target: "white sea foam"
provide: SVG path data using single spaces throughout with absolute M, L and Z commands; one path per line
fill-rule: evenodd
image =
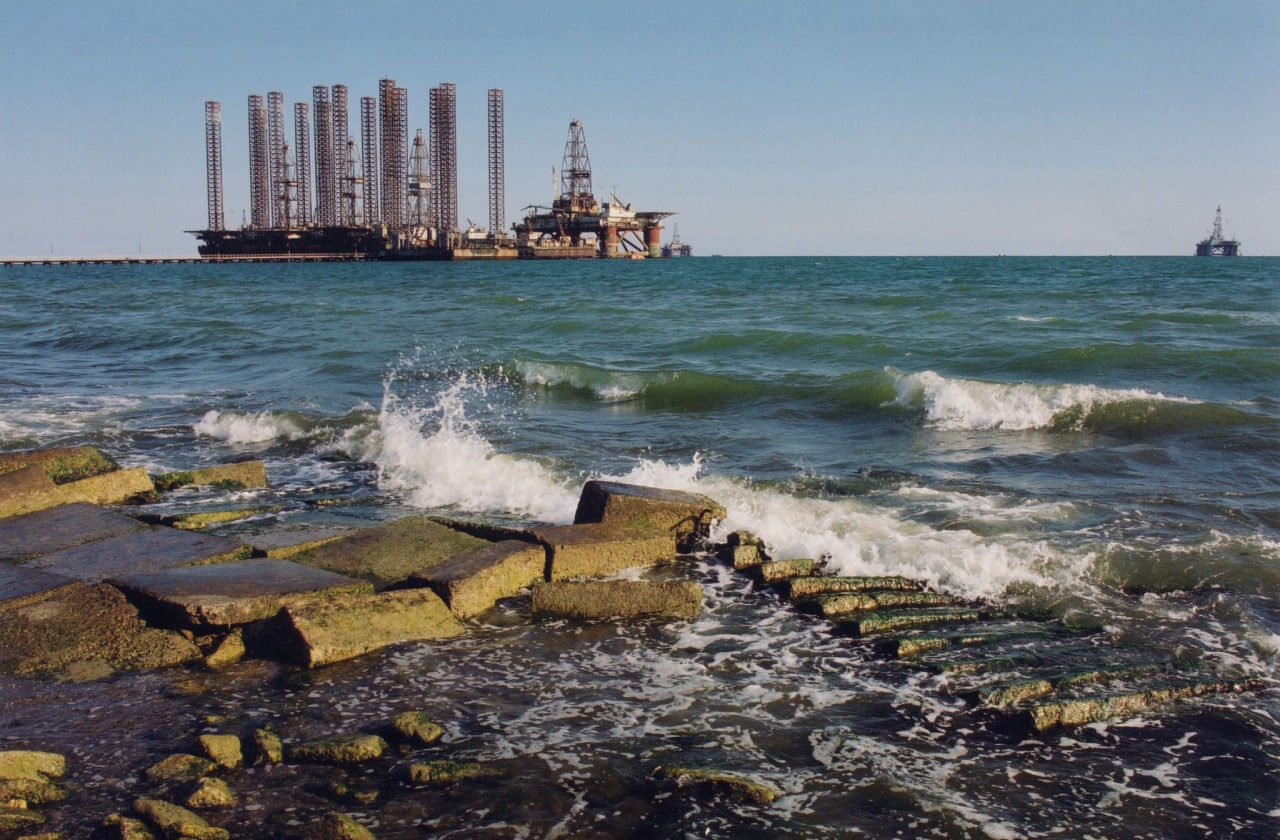
M 210 410 L 192 427 L 196 434 L 215 438 L 234 444 L 244 444 L 263 443 L 279 439 L 296 440 L 304 435 L 303 430 L 293 421 L 279 413 L 268 411 L 250 413 Z
M 525 382 L 546 387 L 566 386 L 581 390 L 589 390 L 595 398 L 604 402 L 619 402 L 631 399 L 638 395 L 648 382 L 644 375 L 617 371 L 594 370 L 581 366 L 529 361 L 520 361 L 513 364 L 516 370 Z
M 1080 412 L 1082 416 L 1095 406 L 1125 401 L 1189 401 L 1139 389 L 1108 389 L 1093 385 L 1067 384 L 1000 383 L 944 377 L 931 370 L 908 374 L 891 369 L 885 369 L 893 377 L 896 394 L 895 404 L 906 406 L 923 406 L 929 425 L 948 430 L 985 429 L 1026 430 L 1049 428 L 1059 414 L 1068 411 Z

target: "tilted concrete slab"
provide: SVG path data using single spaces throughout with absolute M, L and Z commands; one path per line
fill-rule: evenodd
M 373 589 L 369 583 L 286 560 L 271 558 L 255 558 L 241 561 L 118 575 L 109 581 L 127 594 L 148 615 L 165 624 L 194 628 L 225 627 L 250 623 L 278 615 L 286 599 L 302 596 L 324 596 L 348 593 L 369 593 Z
M 383 589 L 406 580 L 416 572 L 427 570 L 449 559 L 486 546 L 488 541 L 463 533 L 423 517 L 408 517 L 397 521 L 354 532 L 350 535 L 293 555 L 294 561 L 341 574 L 370 581 L 376 588 Z
M 550 582 L 534 587 L 532 593 L 532 611 L 534 616 L 598 620 L 655 616 L 684 619 L 695 619 L 701 608 L 702 589 L 692 581 L 664 581 L 606 580 L 602 581 L 572 581 Z
M 525 588 L 545 580 L 547 569 L 547 550 L 542 544 L 515 540 L 504 540 L 445 561 L 425 571 L 415 573 L 409 580 L 412 585 L 429 587 L 443 599 L 455 616 L 462 618 L 473 617 L 493 607 L 499 599 L 512 597 Z
M 53 553 L 109 538 L 145 531 L 148 527 L 124 514 L 87 503 L 75 503 L 12 517 L 0 520 L 0 560 L 23 560 Z
M 0 608 L 35 597 L 39 597 L 66 587 L 79 584 L 77 580 L 38 569 L 31 569 L 6 563 L 0 563 Z
M 464 629 L 438 595 L 427 589 L 406 589 L 373 594 L 342 593 L 323 598 L 291 599 L 281 613 L 280 622 L 283 626 L 277 643 L 285 659 L 309 667 L 315 667 L 365 654 L 394 644 L 455 637 L 464 633 Z
M 528 529 L 550 552 L 547 576 L 549 580 L 563 580 L 581 577 L 588 578 L 609 576 L 625 569 L 650 566 L 674 561 L 677 553 L 674 535 L 666 530 L 633 529 L 612 524 L 574 524 L 576 525 L 535 527 Z
M 32 465 L 18 470 L 0 475 L 0 518 L 13 516 L 78 502 L 87 502 L 95 504 L 118 504 L 154 492 L 154 485 L 143 467 L 115 471 L 57 485 L 46 473 L 43 465 Z
M 683 550 L 690 550 L 697 541 L 706 537 L 713 522 L 725 518 L 726 512 L 723 506 L 706 496 L 694 493 L 613 482 L 591 480 L 584 485 L 574 519 L 575 524 L 608 523 L 638 528 L 655 528 L 669 531 Z
M 243 558 L 251 551 L 239 542 L 214 535 L 190 532 L 164 527 L 147 527 L 140 531 L 93 542 L 38 557 L 24 562 L 24 566 L 41 569 L 88 582 L 96 582 L 127 574 L 152 571 L 201 563 L 220 563 Z

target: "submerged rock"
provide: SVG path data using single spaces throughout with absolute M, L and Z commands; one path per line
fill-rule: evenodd
M 23 808 L 2 806 L 0 810 L 0 832 L 9 832 L 32 828 L 43 824 L 46 818 L 38 812 Z
M 24 803 L 23 808 L 57 803 L 66 799 L 68 792 L 48 781 L 25 778 L 18 779 L 0 779 L 0 803 L 20 801 Z
M 804 558 L 760 562 L 751 569 L 760 585 L 768 586 L 798 578 L 814 575 L 820 567 L 820 563 L 814 559 Z
M 12 780 L 17 779 L 24 779 L 36 781 L 47 781 L 51 779 L 60 778 L 64 775 L 66 766 L 65 757 L 58 753 L 23 750 L 0 751 L 0 779 Z
M 146 779 L 155 783 L 176 782 L 192 782 L 214 771 L 217 766 L 215 762 L 205 757 L 188 754 L 174 754 L 165 758 L 148 768 L 145 772 Z
M 375 835 L 362 825 L 345 815 L 338 813 L 330 813 L 317 822 L 310 826 L 306 835 L 309 840 L 375 840 Z
M 284 749 L 282 740 L 272 730 L 261 728 L 254 731 L 254 740 L 256 751 L 256 763 L 281 763 L 284 759 Z
M 189 838 L 189 840 L 229 840 L 230 835 L 227 830 L 210 825 L 202 818 L 193 812 L 181 806 L 158 799 L 140 798 L 133 803 L 133 810 L 164 836 L 174 838 Z
M 362 734 L 351 736 L 340 736 L 313 740 L 292 746 L 289 750 L 289 756 L 293 761 L 327 764 L 356 764 L 375 759 L 383 755 L 387 747 L 386 741 L 377 735 Z
M 111 840 L 155 840 L 155 836 L 142 820 L 118 814 L 112 814 L 104 819 L 102 825 L 102 833 L 104 838 L 111 838 Z
M 229 490 L 238 490 L 264 488 L 268 487 L 265 466 L 262 461 L 247 461 L 186 471 L 166 473 L 155 477 L 155 489 L 165 492 L 184 486 L 195 485 L 207 485 Z
M 185 803 L 187 807 L 199 809 L 213 809 L 234 807 L 238 802 L 238 797 L 225 781 L 211 777 L 203 777 L 196 782 L 196 786 L 186 798 Z
M 204 734 L 199 737 L 200 745 L 205 754 L 222 768 L 230 770 L 239 768 L 243 762 L 243 755 L 241 742 L 238 736 L 227 734 Z
M 407 711 L 396 715 L 392 722 L 392 729 L 401 738 L 408 741 L 413 741 L 421 745 L 428 745 L 436 741 L 443 736 L 444 732 L 443 728 L 429 719 L 425 712 L 415 711 Z
M 476 763 L 439 760 L 437 761 L 415 762 L 410 765 L 408 771 L 410 780 L 417 784 L 437 785 L 450 783 L 461 780 L 476 779 L 492 775 L 491 771 Z
M 535 617 L 558 617 L 578 619 L 602 619 L 656 616 L 692 620 L 700 612 L 702 593 L 701 587 L 691 581 L 669 581 L 659 582 L 624 580 L 564 581 L 541 584 L 533 588 L 532 610 Z
M 689 787 L 705 789 L 713 794 L 722 795 L 738 801 L 748 801 L 760 804 L 768 804 L 773 802 L 780 796 L 780 792 L 768 784 L 739 775 L 713 770 L 674 765 L 658 767 L 654 775 L 660 779 L 676 783 L 680 787 Z

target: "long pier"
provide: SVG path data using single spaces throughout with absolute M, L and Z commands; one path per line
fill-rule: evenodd
M 218 263 L 344 262 L 368 260 L 369 255 L 361 253 L 329 253 L 325 254 L 262 254 L 203 256 L 142 256 L 120 257 L 36 257 L 0 259 L 0 267 L 28 266 L 99 265 L 144 265 Z

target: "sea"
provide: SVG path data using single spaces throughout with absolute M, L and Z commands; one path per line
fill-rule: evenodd
M 22 266 L 0 270 L 0 450 L 87 444 L 152 474 L 256 458 L 266 462 L 268 490 L 174 492 L 141 512 L 180 512 L 219 504 L 264 511 L 217 532 L 243 538 L 284 528 L 356 528 L 413 515 L 441 515 L 506 525 L 571 522 L 583 482 L 604 479 L 703 493 L 727 508 L 712 536 L 751 531 L 774 559 L 814 558 L 832 575 L 901 575 L 993 609 L 1034 612 L 1045 633 L 933 658 L 898 659 L 705 552 L 633 576 L 691 578 L 704 588 L 697 619 L 593 622 L 532 619 L 527 595 L 504 601 L 455 640 L 403 645 L 327 668 L 301 672 L 252 658 L 217 676 L 177 668 L 73 683 L 0 678 L 0 748 L 44 748 L 68 755 L 69 801 L 47 810 L 50 828 L 74 837 L 151 790 L 142 770 L 172 752 L 194 752 L 198 733 L 273 727 L 286 741 L 375 730 L 399 710 L 423 710 L 446 729 L 440 743 L 352 770 L 257 764 L 228 775 L 240 804 L 207 817 L 239 837 L 302 837 L 322 814 L 341 810 L 379 837 L 536 838 L 1276 838 L 1280 823 L 1280 259 L 1164 257 L 707 257 L 636 261 Z M 981 699 L 990 681 L 1030 679 L 1102 669 L 1106 691 L 1124 696 L 1163 681 L 1228 687 L 1042 732 Z M 727 788 L 662 781 L 659 767 L 715 769 L 772 787 L 777 800 L 757 803 Z M 427 757 L 478 764 L 485 776 L 439 788 L 409 783 L 404 765 Z

